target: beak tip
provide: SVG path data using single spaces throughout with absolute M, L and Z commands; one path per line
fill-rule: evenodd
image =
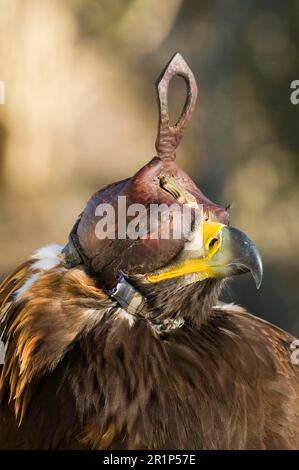
M 226 226 L 222 230 L 222 239 L 227 241 L 232 258 L 231 263 L 235 270 L 234 274 L 240 274 L 250 272 L 255 282 L 256 288 L 259 289 L 261 285 L 263 276 L 263 266 L 260 254 L 254 243 L 250 240 L 246 234 L 235 228 Z

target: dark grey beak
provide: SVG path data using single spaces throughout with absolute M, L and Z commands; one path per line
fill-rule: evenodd
M 221 231 L 222 240 L 220 249 L 216 255 L 214 261 L 218 258 L 226 261 L 227 267 L 231 269 L 231 275 L 236 275 L 248 272 L 251 272 L 258 290 L 260 287 L 263 275 L 263 267 L 261 257 L 256 246 L 248 236 L 241 231 L 233 227 L 228 226 L 224 226 Z

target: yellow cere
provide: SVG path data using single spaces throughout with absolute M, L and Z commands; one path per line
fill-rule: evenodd
M 177 259 L 177 263 L 174 263 L 155 274 L 148 275 L 147 280 L 153 283 L 169 279 L 188 274 L 192 274 L 196 273 L 198 276 L 198 280 L 203 280 L 213 276 L 214 272 L 214 268 L 210 263 L 211 258 L 216 254 L 221 244 L 221 230 L 224 225 L 216 222 L 204 221 L 200 227 L 200 233 L 202 233 L 205 255 L 198 258 L 194 257 L 194 251 L 189 259 L 185 256 L 181 260 L 179 255 Z

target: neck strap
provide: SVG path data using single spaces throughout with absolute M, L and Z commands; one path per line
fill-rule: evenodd
M 115 288 L 105 291 L 110 298 L 117 302 L 120 308 L 129 314 L 140 319 L 148 321 L 153 328 L 158 331 L 167 331 L 181 327 L 184 323 L 184 319 L 170 319 L 156 320 L 150 317 L 147 307 L 146 298 L 134 287 L 127 281 L 122 273 L 121 274 Z M 86 265 L 90 270 L 90 264 L 82 250 L 76 235 L 76 230 L 80 219 L 78 219 L 69 236 L 69 241 L 62 251 L 64 258 L 64 266 L 68 269 L 81 265 Z
M 167 331 L 181 327 L 184 323 L 184 319 L 166 319 L 158 321 L 153 318 L 151 318 L 147 308 L 147 304 L 146 300 L 139 291 L 135 288 L 124 278 L 122 273 L 116 287 L 108 292 L 109 297 L 117 301 L 121 308 L 129 314 L 134 316 L 140 319 L 148 321 L 153 328 L 159 332 L 162 331 Z

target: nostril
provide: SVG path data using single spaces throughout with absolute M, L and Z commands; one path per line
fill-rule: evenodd
M 208 245 L 208 248 L 211 249 L 212 249 L 214 245 L 218 242 L 218 238 L 215 237 L 211 239 Z

